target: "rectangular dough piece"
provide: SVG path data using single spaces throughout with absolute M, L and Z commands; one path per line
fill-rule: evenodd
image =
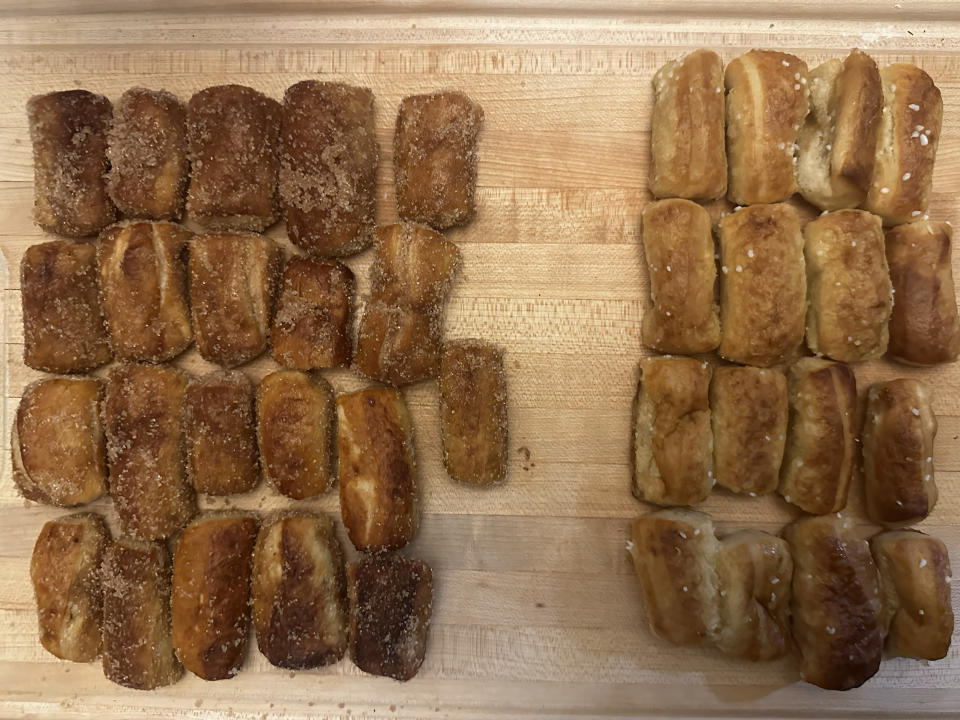
M 945 657 L 949 650 L 954 627 L 954 614 L 951 605 L 951 570 L 947 548 L 941 540 L 914 530 L 885 531 L 871 538 L 870 545 L 879 572 L 883 601 L 883 614 L 882 619 L 887 651 L 892 655 L 931 660 L 938 660 Z
M 846 690 L 859 687 L 879 670 L 883 649 L 882 608 L 878 574 L 867 541 L 856 537 L 849 519 L 832 515 L 800 518 L 783 531 L 791 549 L 794 565 L 791 608 L 793 637 L 801 653 L 801 679 L 828 690 Z
M 369 89 L 340 83 L 304 80 L 289 87 L 284 94 L 280 152 L 279 197 L 291 242 L 309 253 L 336 257 L 352 255 L 371 245 L 376 202 L 376 179 L 379 154 L 374 121 L 374 95 Z
M 808 111 L 807 64 L 792 54 L 766 50 L 751 50 L 729 62 L 725 70 L 727 151 L 729 170 L 728 198 L 736 204 L 775 203 L 786 200 L 798 190 L 796 175 L 798 133 Z
M 108 377 L 104 406 L 104 416 L 109 464 L 109 488 L 123 533 L 137 539 L 156 540 L 170 537 L 196 514 L 195 494 L 185 478 L 184 447 L 181 419 L 186 376 L 177 369 L 164 366 L 127 364 L 115 367 Z
M 886 254 L 894 293 L 894 305 L 889 324 L 889 339 L 888 354 L 893 360 L 912 365 L 929 365 L 952 362 L 960 355 L 960 323 L 952 273 L 951 251 L 952 229 L 948 223 L 923 220 L 889 229 L 886 233 Z
M 642 332 L 644 344 L 660 352 L 695 354 L 714 350 L 720 343 L 719 309 L 715 294 L 717 275 L 710 216 L 701 206 L 684 199 L 669 199 L 651 203 L 644 208 L 642 219 L 644 253 L 650 281 L 650 296 L 644 307 Z
M 938 493 L 934 477 L 933 459 L 937 420 L 931 405 L 931 395 L 926 386 L 915 380 L 902 378 L 874 384 L 869 388 L 861 441 L 863 457 L 864 488 L 867 513 L 871 520 L 886 527 L 900 527 L 920 522 L 929 515 L 937 501 Z
M 292 370 L 279 370 L 265 376 L 259 383 L 256 396 L 257 416 L 257 435 L 264 476 L 280 493 L 297 500 L 315 496 L 329 490 L 335 479 L 335 398 L 330 384 L 320 376 Z
M 24 343 L 24 363 L 31 368 L 53 373 L 72 373 L 85 372 L 111 361 L 112 355 L 105 324 L 98 281 L 95 244 L 65 240 L 55 240 L 30 246 L 21 259 L 20 274 Z
M 190 169 L 187 153 L 186 107 L 177 97 L 163 90 L 157 91 L 136 87 L 123 93 L 114 112 L 113 124 L 108 134 L 107 154 L 110 162 L 107 184 L 110 196 L 123 216 L 158 220 L 178 220 L 182 217 Z
M 412 540 L 419 526 L 419 499 L 411 420 L 402 396 L 398 390 L 383 388 L 370 388 L 337 397 L 340 503 L 342 520 L 355 547 L 362 552 L 376 552 L 400 549 Z
M 880 74 L 875 61 L 868 55 L 854 48 L 845 59 L 832 58 L 810 72 L 810 111 L 800 131 L 797 173 L 800 192 L 807 201 L 825 210 L 859 207 L 865 199 L 874 168 L 875 154 L 883 104 L 883 93 Z
M 356 291 L 356 282 L 353 272 L 341 262 L 296 256 L 289 259 L 283 272 L 276 313 L 270 331 L 273 358 L 280 364 L 298 370 L 349 366 L 353 355 L 353 303 Z
M 886 351 L 889 339 L 888 325 L 893 305 L 893 292 L 885 254 L 884 237 L 880 218 L 865 211 L 848 209 L 828 213 L 806 224 L 804 228 L 807 289 L 806 337 L 808 346 L 813 353 L 844 362 L 856 362 L 881 357 Z
M 663 356 L 642 359 L 634 428 L 634 463 L 633 494 L 639 499 L 660 505 L 692 505 L 707 499 L 713 485 L 713 444 L 709 403 L 709 390 L 712 368 L 709 363 L 690 358 Z
M 175 683 L 183 675 L 183 669 L 175 655 L 172 637 L 170 603 L 171 585 L 171 568 L 169 552 L 164 544 L 122 538 L 110 544 L 106 552 L 103 567 L 104 603 L 103 642 L 103 672 L 107 679 L 122 686 L 142 690 L 149 690 Z
M 718 54 L 710 50 L 699 49 L 666 63 L 653 77 L 654 103 L 651 119 L 651 193 L 658 198 L 675 197 L 699 200 L 710 200 L 724 196 L 727 189 L 727 159 L 725 149 L 725 121 L 723 64 Z
M 664 509 L 640 516 L 634 520 L 628 548 L 643 592 L 650 629 L 659 638 L 678 645 L 701 645 L 712 643 L 720 627 L 718 584 L 715 563 L 719 547 L 711 518 L 706 514 L 684 509 Z
M 476 485 L 485 485 L 504 481 L 507 470 L 508 437 L 507 414 L 507 391 L 502 350 L 497 346 L 478 340 L 461 340 L 445 344 L 442 350 L 438 385 L 440 401 L 440 425 L 444 465 L 449 475 L 460 482 Z
M 846 505 L 856 453 L 856 430 L 857 394 L 855 377 L 848 365 L 808 356 L 797 361 L 788 371 L 788 388 L 790 407 L 786 448 L 780 476 L 779 491 L 786 501 L 809 513 L 819 515 L 840 512 Z
M 188 104 L 187 115 L 188 150 L 191 168 L 187 205 L 191 218 L 208 229 L 262 231 L 278 220 L 277 191 L 279 160 L 279 140 L 282 112 L 278 102 L 249 87 L 238 85 L 224 85 L 204 89 L 193 95 Z
M 873 175 L 863 208 L 882 217 L 885 225 L 896 225 L 909 222 L 927 211 L 932 186 L 934 163 L 941 132 L 943 105 L 940 91 L 926 72 L 910 64 L 893 64 L 885 67 L 880 71 L 884 98 L 884 106 L 881 120 Z
M 416 675 L 424 659 L 433 603 L 432 570 L 426 562 L 396 554 L 376 556 L 365 556 L 347 566 L 348 590 L 350 601 L 350 632 L 349 643 L 351 659 L 362 671 L 406 682 Z
M 174 554 L 171 603 L 173 642 L 178 658 L 188 670 L 204 680 L 220 680 L 236 676 L 245 657 L 250 619 L 250 589 L 253 552 L 258 530 L 258 520 L 249 514 L 205 514 L 189 525 L 178 538 Z
M 103 382 L 97 378 L 55 378 L 37 380 L 24 389 L 13 424 L 11 440 L 13 479 L 23 496 L 29 500 L 67 507 L 91 502 L 107 492 L 107 462 L 104 430 L 101 418 L 101 403 L 104 391 Z
M 261 527 L 255 548 L 252 585 L 254 626 L 259 649 L 274 666 L 293 669 L 314 668 L 335 663 L 345 654 L 347 647 L 348 608 L 343 550 L 337 538 L 333 522 L 328 517 L 299 512 L 281 516 Z
M 477 146 L 484 115 L 482 108 L 460 91 L 441 91 L 403 98 L 398 111 L 394 139 L 394 172 L 398 214 L 402 220 L 425 224 L 440 230 L 468 223 L 475 215 L 475 195 L 477 175 Z
M 772 660 L 786 655 L 792 647 L 790 631 L 790 606 L 793 563 L 789 545 L 781 538 L 757 530 L 742 530 L 723 537 L 720 541 L 716 559 L 719 598 L 720 628 L 715 642 L 724 653 L 755 661 Z
M 102 603 L 103 586 L 100 566 L 105 549 L 110 540 L 110 534 L 102 517 L 93 513 L 78 513 L 46 522 L 37 539 L 31 556 L 30 573 L 37 605 L 40 642 L 47 651 L 61 659 L 77 662 L 89 662 L 97 658 L 101 649 Z
M 207 234 L 194 237 L 191 243 L 189 266 L 189 288 L 192 307 L 192 320 L 198 350 L 203 358 L 228 368 L 243 364 L 259 356 L 267 349 L 269 329 L 273 314 L 275 297 L 282 265 L 282 252 L 273 240 L 260 235 L 248 234 Z
M 27 103 L 28 122 L 33 149 L 34 171 L 34 219 L 40 227 L 50 232 L 73 237 L 93 236 L 116 219 L 116 211 L 108 195 L 105 178 L 109 163 L 107 157 L 107 135 L 112 119 L 112 105 L 106 97 L 83 90 L 68 90 L 33 96 Z
M 186 268 L 188 243 L 192 235 L 187 229 L 171 223 L 142 221 L 116 224 L 102 231 L 97 244 L 99 278 L 105 318 L 114 355 L 119 360 L 159 362 L 169 360 L 183 352 L 193 340 L 187 291 Z
M 727 216 L 720 222 L 721 288 L 720 296 L 721 338 L 718 354 L 734 362 L 765 367 L 782 362 L 795 354 L 803 340 L 806 303 L 806 284 L 802 235 L 799 217 L 795 209 L 787 204 L 748 206 Z
M 769 494 L 777 489 L 784 450 L 788 418 L 787 382 L 783 373 L 775 369 L 730 366 L 715 368 L 710 387 L 710 409 L 712 425 L 714 456 L 714 473 L 718 485 L 736 493 L 745 493 L 751 496 Z
M 250 492 L 260 482 L 260 468 L 255 423 L 255 400 L 253 384 L 241 371 L 212 372 L 201 377 L 191 378 L 186 387 L 184 400 L 183 423 L 186 446 L 186 476 L 196 492 L 213 495 L 228 495 Z

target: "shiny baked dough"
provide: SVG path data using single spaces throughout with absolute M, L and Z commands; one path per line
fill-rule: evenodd
M 308 252 L 326 256 L 343 256 L 355 254 L 371 245 L 376 203 L 376 178 L 379 150 L 375 134 L 373 93 L 368 89 L 340 83 L 305 80 L 291 86 L 285 91 L 280 149 L 279 197 L 291 241 Z
M 720 289 L 721 338 L 719 352 L 723 357 L 742 364 L 768 366 L 784 361 L 794 354 L 803 340 L 806 303 L 806 284 L 803 254 L 803 238 L 797 211 L 788 204 L 749 206 L 726 216 L 720 223 L 721 282 Z
M 835 513 L 845 508 L 856 454 L 856 420 L 857 394 L 854 374 L 847 365 L 817 358 L 799 359 L 788 371 L 788 389 L 790 409 L 786 448 L 780 476 L 779 493 L 789 502 L 812 514 Z
M 918 221 L 889 229 L 886 234 L 886 255 L 895 296 L 894 306 L 890 320 L 888 355 L 895 360 L 911 365 L 929 365 L 955 361 L 960 353 L 960 323 L 952 273 L 951 253 L 952 227 L 946 222 Z
M 209 229 L 262 231 L 278 219 L 277 194 L 281 108 L 279 103 L 251 88 L 239 85 L 224 85 L 202 89 L 190 99 L 187 112 L 188 149 L 191 168 L 187 205 L 191 218 Z
M 940 91 L 926 72 L 910 64 L 892 64 L 880 70 L 884 100 L 884 106 L 879 131 L 873 175 L 863 207 L 873 213 L 882 217 L 885 225 L 896 225 L 909 222 L 927 210 L 931 191 L 935 158 L 941 132 L 943 105 Z
M 328 382 L 319 376 L 291 370 L 281 370 L 269 374 L 261 380 L 257 389 L 257 434 L 264 477 L 282 494 L 298 500 L 317 495 L 331 488 L 335 478 L 334 419 L 334 393 Z
M 719 309 L 714 296 L 717 276 L 710 216 L 701 206 L 684 199 L 669 199 L 655 202 L 646 206 L 643 213 L 643 246 L 650 282 L 650 298 L 644 307 L 642 334 L 644 344 L 658 351 L 688 354 L 707 352 L 716 348 L 720 341 Z
M 83 90 L 68 90 L 33 96 L 26 105 L 34 159 L 34 219 L 40 227 L 50 232 L 73 237 L 93 236 L 116 219 L 116 211 L 108 195 L 105 178 L 108 168 L 107 149 L 107 134 L 112 118 L 112 105 L 106 97 Z
M 657 198 L 676 197 L 701 200 L 709 200 L 724 196 L 727 189 L 727 160 L 725 150 L 725 122 L 723 65 L 719 56 L 711 50 L 700 49 L 668 62 L 653 77 L 654 103 L 651 120 L 651 192 Z
M 196 496 L 185 477 L 184 448 L 181 418 L 186 378 L 179 370 L 163 366 L 124 364 L 114 368 L 108 377 L 104 406 L 104 416 L 109 464 L 109 488 L 123 533 L 136 539 L 153 540 L 170 537 L 196 514 Z
M 933 451 L 938 421 L 932 409 L 930 392 L 926 386 L 915 380 L 901 378 L 875 384 L 869 387 L 861 441 L 866 507 L 870 520 L 887 527 L 899 527 L 920 522 L 933 510 L 938 494 L 934 476 Z
M 280 517 L 262 527 L 258 536 L 254 557 L 252 592 L 253 596 L 253 618 L 259 651 L 275 666 L 295 669 L 319 667 L 338 661 L 346 653 L 348 612 L 343 551 L 337 538 L 333 523 L 328 517 L 299 512 Z
M 394 171 L 398 213 L 401 219 L 429 225 L 439 230 L 469 222 L 474 217 L 477 170 L 477 145 L 484 114 L 480 106 L 463 93 L 456 91 L 443 91 L 403 98 L 398 111 L 394 139 Z
M 369 388 L 337 397 L 340 503 L 343 522 L 354 545 L 359 551 L 372 552 L 399 549 L 407 544 L 416 533 L 419 523 L 419 503 L 411 421 L 400 391 L 386 388 Z
M 455 276 L 461 265 L 461 254 L 456 245 L 441 234 L 425 226 L 408 223 L 398 223 L 375 228 L 376 254 L 370 271 L 371 293 L 376 300 L 389 304 L 405 304 L 420 310 L 432 309 L 444 302 L 449 292 Z
M 188 670 L 205 680 L 219 680 L 235 676 L 245 658 L 250 614 L 250 588 L 253 552 L 259 524 L 254 517 L 240 514 L 211 515 L 199 517 L 185 529 L 178 539 L 174 555 L 171 604 L 173 642 L 178 658 Z
M 713 485 L 713 444 L 709 403 L 709 387 L 712 371 L 710 364 L 691 358 L 662 356 L 642 359 L 634 428 L 634 468 L 633 493 L 638 499 L 661 505 L 693 505 L 706 499 Z
M 874 168 L 876 146 L 883 104 L 883 93 L 880 74 L 874 59 L 855 48 L 844 60 L 830 59 L 810 72 L 809 83 L 810 110 L 800 131 L 797 173 L 800 192 L 807 201 L 825 210 L 858 207 L 865 199 Z
M 713 435 L 714 473 L 718 485 L 734 492 L 748 494 L 752 496 L 772 493 L 778 486 L 780 468 L 783 458 L 788 418 L 787 382 L 783 373 L 774 369 L 730 366 L 715 368 L 710 387 L 710 409 Z
M 808 346 L 813 353 L 844 362 L 854 362 L 877 358 L 886 353 L 889 337 L 888 326 L 893 304 L 892 285 L 885 255 L 884 237 L 880 218 L 863 210 L 839 210 L 820 217 L 804 226 L 807 293 L 806 337 Z
M 169 554 L 164 544 L 122 538 L 110 544 L 106 552 L 103 565 L 104 607 L 103 636 L 103 671 L 107 679 L 124 687 L 146 690 L 173 684 L 183 675 L 183 669 L 174 652 L 171 627 L 170 597 L 171 591 L 171 567 Z
M 190 169 L 187 152 L 186 108 L 180 100 L 169 92 L 132 88 L 123 93 L 114 111 L 113 123 L 108 134 L 107 154 L 110 162 L 107 184 L 110 196 L 123 216 L 159 220 L 177 220 L 182 216 Z
M 794 564 L 791 607 L 793 636 L 801 655 L 801 679 L 825 689 L 846 690 L 860 686 L 876 673 L 881 662 L 883 639 L 878 575 L 867 542 L 856 537 L 849 520 L 832 515 L 801 518 L 786 528 L 785 536 L 790 545 Z
M 85 372 L 111 361 L 112 354 L 105 326 L 98 282 L 95 244 L 66 240 L 56 240 L 29 246 L 21 260 L 20 275 L 24 341 L 24 364 L 35 369 L 55 373 Z
M 727 153 L 729 168 L 728 198 L 739 205 L 759 203 L 776 203 L 787 199 L 798 190 L 796 174 L 798 132 L 808 112 L 807 64 L 792 54 L 765 50 L 752 50 L 730 61 L 725 70 Z
M 93 501 L 107 492 L 107 462 L 104 429 L 101 421 L 102 381 L 95 378 L 49 378 L 33 382 L 25 388 L 14 421 L 11 436 L 13 479 L 23 495 L 28 499 L 53 505 L 68 507 Z
M 214 372 L 189 380 L 185 391 L 183 417 L 183 428 L 186 445 L 186 469 L 189 482 L 197 492 L 214 495 L 225 495 L 249 492 L 256 486 L 260 479 L 259 459 L 255 426 L 255 408 L 254 389 L 251 382 L 241 371 Z
M 105 318 L 114 355 L 119 360 L 162 362 L 177 356 L 189 346 L 193 338 L 187 294 L 186 269 L 187 246 L 192 234 L 184 228 L 171 223 L 142 221 L 116 224 L 104 230 L 99 237 L 97 248 L 99 278 Z
M 275 297 L 282 264 L 282 252 L 272 240 L 264 236 L 249 234 L 208 234 L 196 236 L 191 242 L 189 268 L 192 320 L 198 351 L 206 359 L 226 367 L 241 365 L 259 356 L 267 349 L 269 329 L 273 314 Z
M 350 601 L 350 623 L 349 644 L 351 660 L 363 671 L 404 681 L 416 676 L 424 658 L 433 602 L 432 570 L 426 562 L 396 554 L 376 556 L 365 556 L 347 566 L 348 590 Z
M 629 548 L 644 597 L 650 629 L 656 636 L 673 643 L 683 645 L 703 645 L 713 642 L 720 627 L 718 584 L 715 562 L 719 547 L 711 518 L 703 513 L 682 509 L 664 509 L 638 517 L 633 522 Z
M 480 340 L 464 340 L 447 343 L 442 350 L 438 385 L 440 400 L 440 425 L 444 465 L 449 475 L 460 482 L 483 485 L 504 481 L 507 470 L 508 438 L 507 415 L 507 391 L 502 349 Z
M 954 614 L 951 605 L 951 571 L 947 548 L 941 540 L 914 530 L 885 531 L 871 538 L 870 545 L 879 572 L 883 601 L 883 628 L 886 635 L 886 648 L 889 654 L 936 661 L 946 656 L 949 650 L 954 627 Z
M 289 258 L 283 273 L 277 307 L 270 332 L 273 359 L 282 365 L 301 370 L 332 367 L 349 366 L 353 353 L 353 302 L 356 290 L 356 282 L 352 271 L 341 262 L 299 257 Z
M 46 522 L 37 538 L 31 558 L 30 573 L 37 605 L 40 642 L 47 651 L 59 658 L 76 662 L 89 662 L 99 657 L 101 646 L 102 601 L 103 588 L 100 567 L 104 551 L 111 538 L 103 517 L 92 513 L 78 513 Z

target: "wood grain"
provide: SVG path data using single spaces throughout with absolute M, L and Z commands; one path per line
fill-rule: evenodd
M 0 716 L 129 718 L 400 717 L 720 716 L 801 717 L 955 717 L 960 704 L 960 637 L 945 660 L 927 665 L 901 659 L 888 660 L 864 689 L 830 694 L 799 682 L 795 660 L 752 666 L 709 651 L 671 647 L 651 637 L 624 545 L 629 519 L 645 509 L 629 493 L 630 414 L 636 384 L 642 300 L 647 281 L 639 252 L 639 217 L 647 196 L 650 77 L 664 61 L 698 45 L 719 49 L 726 61 L 753 45 L 788 49 L 814 63 L 858 45 L 883 61 L 913 61 L 927 68 L 943 91 L 945 117 L 930 215 L 960 222 L 960 8 L 952 2 L 769 2 L 535 0 L 518 9 L 504 0 L 326 3 L 321 14 L 304 2 L 149 0 L 136 12 L 113 0 L 77 4 L 68 0 L 37 0 L 25 15 L 12 0 L 0 0 L 0 244 L 5 263 L 1 341 L 5 343 L 3 437 L 24 385 L 41 375 L 23 365 L 18 265 L 26 247 L 44 238 L 32 223 L 32 163 L 23 104 L 32 93 L 83 86 L 115 98 L 129 86 L 165 87 L 184 98 L 208 85 L 239 81 L 279 97 L 291 83 L 314 76 L 362 84 L 374 89 L 382 160 L 378 176 L 379 222 L 394 221 L 390 137 L 401 97 L 437 87 L 461 87 L 485 108 L 476 221 L 448 235 L 459 243 L 466 263 L 448 304 L 447 333 L 454 337 L 482 336 L 507 348 L 511 440 L 508 483 L 488 490 L 456 486 L 444 474 L 440 458 L 436 387 L 429 382 L 405 391 L 413 415 L 425 510 L 421 534 L 409 550 L 435 567 L 435 615 L 425 665 L 407 685 L 364 675 L 346 660 L 324 671 L 288 673 L 271 667 L 253 648 L 238 678 L 210 685 L 192 676 L 163 691 L 136 694 L 105 681 L 98 666 L 61 663 L 40 648 L 28 571 L 29 554 L 41 524 L 61 512 L 25 501 L 15 492 L 5 452 L 0 483 Z M 909 374 L 932 384 L 941 425 L 934 455 L 941 500 L 922 528 L 943 538 L 960 566 L 960 365 L 915 371 L 882 361 L 856 366 L 858 384 Z M 723 531 L 750 526 L 777 532 L 795 513 L 776 498 L 744 499 L 716 491 L 705 505 Z M 295 504 L 337 514 L 336 494 L 297 504 L 263 486 L 246 497 L 204 503 L 266 511 Z M 327 373 L 338 392 L 363 386 L 349 371 Z M 349 260 L 365 294 L 370 252 Z M 191 350 L 176 363 L 197 374 L 212 369 Z M 263 357 L 243 369 L 256 379 L 274 366 Z M 863 522 L 860 484 L 855 485 L 849 510 Z M 92 505 L 116 522 L 108 501 Z M 282 225 L 269 234 L 285 243 Z

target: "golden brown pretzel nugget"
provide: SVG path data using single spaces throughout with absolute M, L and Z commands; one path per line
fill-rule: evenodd
M 110 161 L 110 170 L 107 176 L 109 195 L 124 216 L 159 220 L 177 220 L 182 216 L 190 168 L 187 156 L 186 106 L 170 92 L 149 90 L 144 88 L 132 88 L 123 93 L 114 112 L 113 124 L 108 135 L 107 155 Z
M 180 226 L 165 222 L 132 222 L 118 224 L 105 229 L 100 235 L 97 248 L 99 275 L 105 317 L 112 347 L 117 360 L 161 362 L 177 356 L 187 348 L 193 339 L 187 294 L 186 269 L 187 244 L 192 234 Z
M 112 354 L 106 331 L 98 283 L 95 244 L 66 240 L 56 240 L 30 246 L 23 256 L 20 269 L 24 339 L 24 363 L 32 368 L 55 373 L 85 372 L 110 361 Z
M 370 388 L 357 392 L 339 396 L 337 400 L 340 481 L 339 488 L 342 519 L 352 543 L 359 550 L 369 552 L 399 549 L 408 543 L 416 533 L 419 523 L 418 493 L 411 423 L 407 408 L 399 391 L 385 388 Z
M 11 435 L 13 478 L 25 498 L 58 506 L 71 506 L 93 501 L 107 491 L 107 465 L 105 437 L 100 413 L 104 387 L 101 380 L 94 378 L 48 378 L 29 384 L 24 391 L 14 421 Z
M 196 236 L 191 243 L 189 267 L 192 319 L 198 350 L 205 359 L 228 368 L 243 364 L 261 355 L 267 348 L 269 328 L 273 313 L 275 295 L 282 263 L 282 253 L 277 245 L 267 237 L 250 234 L 208 234 Z
M 337 662 L 346 652 L 348 614 L 343 551 L 336 536 L 333 523 L 328 517 L 302 513 L 283 516 L 262 527 L 258 537 L 254 557 L 253 580 L 253 618 L 259 650 L 275 666 L 296 669 L 317 667 Z
M 655 97 L 651 120 L 651 193 L 658 198 L 673 197 L 706 200 L 722 197 L 727 191 L 727 161 L 724 136 L 725 122 L 723 65 L 719 56 L 711 50 L 699 49 L 667 63 L 654 74 L 653 84 Z
M 253 384 L 241 371 L 213 372 L 190 380 L 185 390 L 183 420 L 186 445 L 186 466 L 188 480 L 197 492 L 214 495 L 245 493 L 253 489 L 261 479 L 255 425 L 254 391 Z
M 284 97 L 280 155 L 279 196 L 291 241 L 308 252 L 326 256 L 352 255 L 368 247 L 372 241 L 376 200 L 376 177 L 379 154 L 374 125 L 373 94 L 369 89 L 338 83 L 306 80 L 288 87 Z
M 106 677 L 113 682 L 132 689 L 148 690 L 172 684 L 182 676 L 183 669 L 174 652 L 170 613 L 171 571 L 170 556 L 165 545 L 155 542 L 145 542 L 122 538 L 110 544 L 106 552 L 103 565 L 104 605 L 103 638 L 103 670 Z
M 874 522 L 890 528 L 921 522 L 933 510 L 938 494 L 934 476 L 933 451 L 938 421 L 932 409 L 929 390 L 918 381 L 901 378 L 875 384 L 869 388 L 861 441 L 863 457 L 864 486 L 867 513 Z
M 353 353 L 352 333 L 353 317 L 353 304 L 356 288 L 353 272 L 343 263 L 302 257 L 293 257 L 288 260 L 283 273 L 276 314 L 270 331 L 273 358 L 282 365 L 301 370 L 330 367 L 349 366 Z
M 257 434 L 263 470 L 266 479 L 281 493 L 295 499 L 304 499 L 327 491 L 333 484 L 335 477 L 334 421 L 334 393 L 329 383 L 320 376 L 292 370 L 280 370 L 267 375 L 261 380 L 257 389 Z
M 431 617 L 433 597 L 431 568 L 426 562 L 398 555 L 365 556 L 347 566 L 348 586 L 350 601 L 350 657 L 362 671 L 405 681 L 415 676 L 423 662 Z
M 253 517 L 246 515 L 207 515 L 199 518 L 188 526 L 179 537 L 174 554 L 171 604 L 173 641 L 178 658 L 188 670 L 205 680 L 218 680 L 233 677 L 238 672 L 245 657 L 250 618 L 250 588 L 253 552 L 259 522 Z
M 111 371 L 107 384 L 104 411 L 110 472 L 109 477 L 110 491 L 124 534 L 143 540 L 168 538 L 196 514 L 195 496 L 185 477 L 183 440 L 181 416 L 186 378 L 180 371 L 163 366 L 127 364 L 118 366 Z
M 76 662 L 89 662 L 99 655 L 101 647 L 102 595 L 101 559 L 111 536 L 101 516 L 91 513 L 78 513 L 46 522 L 35 543 L 31 559 L 30 573 L 37 604 L 40 642 L 47 651 L 59 658 Z
M 116 212 L 107 192 L 105 177 L 108 168 L 107 149 L 107 134 L 111 123 L 112 107 L 108 98 L 83 90 L 69 90 L 34 96 L 27 102 L 27 112 L 33 146 L 35 199 L 34 216 L 38 225 L 47 231 L 74 237 L 94 235 L 115 220 Z
M 404 98 L 398 111 L 394 140 L 394 169 L 398 212 L 401 219 L 429 225 L 439 230 L 470 222 L 475 212 L 475 194 L 477 171 L 477 142 L 484 115 L 481 107 L 460 91 L 444 91 Z
M 192 218 L 204 226 L 213 229 L 262 231 L 277 220 L 277 186 L 279 162 L 278 150 L 281 119 L 281 104 L 251 88 L 239 85 L 224 85 L 202 89 L 189 100 L 187 115 L 188 144 L 191 173 L 187 206 Z

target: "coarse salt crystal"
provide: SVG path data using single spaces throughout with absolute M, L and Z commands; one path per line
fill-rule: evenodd
M 880 193 L 883 194 L 888 194 L 890 191 L 888 187 L 883 187 L 881 188 L 880 189 Z
M 902 175 L 902 180 L 904 180 L 905 181 L 910 179 L 911 175 L 911 173 L 909 172 L 907 172 Z
M 908 108 L 909 108 L 915 112 L 920 110 L 920 109 L 919 105 L 915 103 L 910 103 L 912 104 L 908 104 Z
M 919 562 L 919 566 L 920 568 L 924 568 L 927 564 L 927 560 L 925 558 L 921 558 Z
M 925 146 L 929 143 L 927 135 L 924 134 L 919 136 L 919 138 L 921 146 Z

